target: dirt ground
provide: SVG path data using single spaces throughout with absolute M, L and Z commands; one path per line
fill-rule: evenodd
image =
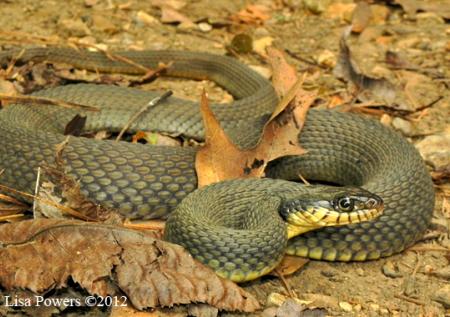
M 298 299 L 314 301 L 311 309 L 289 316 L 450 316 L 449 260 L 450 236 L 450 184 L 449 179 L 450 159 L 450 107 L 449 102 L 450 52 L 448 7 L 443 7 L 444 1 L 429 1 L 430 7 L 417 6 L 420 1 L 397 1 L 401 6 L 391 1 L 371 3 L 372 18 L 366 27 L 363 13 L 361 31 L 350 36 L 349 41 L 355 63 L 365 75 L 376 77 L 382 77 L 402 83 L 406 101 L 402 107 L 391 107 L 372 99 L 366 99 L 360 110 L 397 129 L 417 145 L 430 164 L 436 187 L 436 206 L 432 225 L 425 238 L 409 250 L 386 259 L 362 263 L 334 263 L 311 261 L 283 282 L 279 278 L 267 277 L 243 286 L 265 304 L 278 293 L 288 296 L 286 283 Z M 259 1 L 219 0 L 173 0 L 163 1 L 111 0 L 36 1 L 18 0 L 0 0 L 0 45 L 4 49 L 14 46 L 49 44 L 69 45 L 75 41 L 110 49 L 165 49 L 198 50 L 221 54 L 230 52 L 242 61 L 267 75 L 271 73 L 261 54 L 261 47 L 270 42 L 287 51 L 288 60 L 302 73 L 316 74 L 313 80 L 307 80 L 305 85 L 319 90 L 318 107 L 332 107 L 343 104 L 350 108 L 356 101 L 346 82 L 336 78 L 333 69 L 339 55 L 339 39 L 343 31 L 350 23 L 355 4 L 350 1 L 263 0 Z M 149 85 L 144 85 L 145 89 L 173 89 L 176 95 L 197 100 L 205 86 L 212 99 L 226 102 L 230 97 L 212 83 L 165 79 L 160 79 Z M 236 45 L 236 35 L 243 33 L 253 42 L 253 52 L 239 52 L 245 45 Z M 17 314 L 34 315 L 30 312 L 0 309 L 0 314 Z M 274 308 L 267 304 L 264 311 L 256 315 L 274 316 Z M 386 59 L 386 51 L 393 52 L 396 61 L 390 63 Z M 429 137 L 437 138 L 436 142 L 422 143 Z M 164 9 L 163 3 L 171 6 L 172 11 Z M 84 311 L 85 316 L 95 311 Z

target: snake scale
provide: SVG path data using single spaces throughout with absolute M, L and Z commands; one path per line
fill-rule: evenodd
M 268 177 L 289 180 L 297 180 L 299 172 L 308 179 L 362 187 L 382 197 L 385 209 L 383 215 L 371 221 L 312 231 L 291 239 L 286 249 L 289 254 L 333 261 L 367 260 L 392 255 L 413 244 L 424 232 L 430 221 L 434 205 L 433 185 L 424 163 L 415 148 L 397 133 L 373 120 L 354 114 L 312 109 L 308 113 L 305 125 L 299 137 L 300 144 L 308 151 L 304 156 L 283 158 L 270 163 L 266 173 Z M 128 217 L 146 219 L 167 217 L 185 197 L 197 188 L 197 180 L 194 168 L 195 148 L 154 146 L 72 137 L 63 153 L 68 173 L 80 181 L 82 192 L 96 202 L 115 208 Z M 116 52 L 116 54 L 153 69 L 160 62 L 174 62 L 165 73 L 169 76 L 213 80 L 232 94 L 236 101 L 228 105 L 213 104 L 212 108 L 225 130 L 238 145 L 244 148 L 254 145 L 263 124 L 277 103 L 277 97 L 270 83 L 252 70 L 232 58 L 204 53 L 167 51 Z M 37 167 L 44 161 L 50 163 L 54 162 L 55 146 L 65 139 L 62 133 L 67 123 L 80 111 L 47 106 L 12 105 L 0 111 L 0 169 L 4 169 L 0 182 L 9 186 L 32 193 L 34 189 Z M 104 85 L 72 84 L 35 92 L 34 96 L 44 96 L 101 108 L 100 113 L 87 113 L 86 130 L 93 131 L 104 129 L 119 131 L 132 115 L 157 95 L 153 92 Z M 131 126 L 130 131 L 145 130 L 160 131 L 202 140 L 204 133 L 197 103 L 172 97 L 151 108 Z M 142 73 L 141 69 L 117 60 L 112 60 L 102 53 L 60 48 L 32 48 L 21 52 L 17 50 L 0 52 L 0 63 L 4 65 L 12 58 L 19 56 L 19 61 L 35 61 L 64 62 L 82 68 L 104 72 Z M 316 186 L 306 187 L 293 182 L 266 179 L 253 181 L 233 181 L 212 185 L 223 189 L 229 202 L 236 201 L 234 192 L 239 192 L 267 197 L 271 191 L 286 192 L 296 191 L 307 192 Z M 271 199 L 262 199 L 262 205 L 272 204 Z M 248 249 L 250 256 L 263 250 Z M 226 248 L 225 252 L 237 252 Z M 201 241 L 210 241 L 208 236 Z

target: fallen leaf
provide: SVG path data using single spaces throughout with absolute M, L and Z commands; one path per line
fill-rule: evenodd
M 306 258 L 295 256 L 285 255 L 282 261 L 281 262 L 270 274 L 276 276 L 278 273 L 284 276 L 290 275 L 296 272 L 306 265 L 310 260 Z
M 86 123 L 87 117 L 86 115 L 80 115 L 78 114 L 74 116 L 74 118 L 67 123 L 64 130 L 64 135 L 80 136 L 84 128 Z
M 151 3 L 152 6 L 159 7 L 168 6 L 176 10 L 178 10 L 186 6 L 186 2 L 181 0 L 152 0 Z
M 209 107 L 208 101 L 205 92 L 202 96 L 201 108 L 205 129 L 205 145 L 197 152 L 195 161 L 199 187 L 224 180 L 238 178 L 261 177 L 268 162 L 280 157 L 290 155 L 299 155 L 305 152 L 298 143 L 298 136 L 304 122 L 307 110 L 316 98 L 316 93 L 304 91 L 301 87 L 304 79 L 297 79 L 295 69 L 287 64 L 282 53 L 272 48 L 269 52 L 269 60 L 272 65 L 274 87 L 278 94 L 282 98 L 263 128 L 263 133 L 255 147 L 243 150 L 237 147 L 225 133 Z
M 161 19 L 160 19 L 162 23 L 173 24 L 178 24 L 183 23 L 183 24 L 187 25 L 196 26 L 195 25 L 189 18 L 172 8 L 167 6 L 163 6 L 162 8 L 161 6 Z
M 216 307 L 221 310 L 252 312 L 259 308 L 258 302 L 249 294 L 230 281 L 219 278 L 212 270 L 196 261 L 180 246 L 155 239 L 147 233 L 110 225 L 44 219 L 24 221 L 19 223 L 2 225 L 0 232 L 0 285 L 6 290 L 27 289 L 40 294 L 56 289 L 67 287 L 70 278 L 90 294 L 103 296 L 112 295 L 122 292 L 137 309 L 160 307 L 171 307 L 178 304 L 205 303 Z
M 380 79 L 367 76 L 359 71 L 359 69 L 352 59 L 350 50 L 346 42 L 346 39 L 351 29 L 352 28 L 347 28 L 344 33 L 340 41 L 340 51 L 337 63 L 334 69 L 334 75 L 352 83 L 363 93 L 368 93 L 370 96 L 365 95 L 365 100 L 372 97 L 382 101 L 384 103 L 392 105 L 396 101 L 397 93 L 394 85 L 387 80 L 382 78 Z
M 230 20 L 237 23 L 250 24 L 254 24 L 261 25 L 265 23 L 270 17 L 269 13 L 267 13 L 271 11 L 266 6 L 260 5 L 249 4 L 245 8 L 241 10 L 237 13 L 231 16 L 230 15 Z

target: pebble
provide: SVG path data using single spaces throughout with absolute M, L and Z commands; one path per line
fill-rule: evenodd
M 83 37 L 91 34 L 91 32 L 85 23 L 79 19 L 74 20 L 72 19 L 60 19 L 58 22 L 59 28 L 60 26 L 59 30 L 69 36 L 79 37 Z
M 403 134 L 407 136 L 411 135 L 413 131 L 413 129 L 412 124 L 408 121 L 398 117 L 396 117 L 392 120 L 392 124 L 394 128 L 398 130 Z
M 359 276 L 364 276 L 365 273 L 363 269 L 362 268 L 358 268 L 357 267 L 356 272 Z
M 136 16 L 136 20 L 141 23 L 147 25 L 152 25 L 150 26 L 158 25 L 161 23 L 154 17 L 141 10 L 137 12 Z
M 319 65 L 324 66 L 329 68 L 333 68 L 336 64 L 337 60 L 335 53 L 329 50 L 322 50 L 318 55 L 314 56 L 314 58 Z
M 303 0 L 303 2 L 306 8 L 310 11 L 315 14 L 319 14 L 325 11 L 329 5 L 331 1 L 329 0 Z
M 302 305 L 298 303 L 298 302 L 291 298 L 289 298 L 281 305 L 277 311 L 276 317 L 295 317 L 300 316 L 301 312 L 306 308 Z
M 369 307 L 371 311 L 378 312 L 380 310 L 380 306 L 378 304 L 372 303 L 368 305 L 370 306 Z
M 339 306 L 342 310 L 346 312 L 350 312 L 353 311 L 353 307 L 350 303 L 343 301 L 344 302 L 339 302 Z
M 403 276 L 398 270 L 391 261 L 388 261 L 383 265 L 382 270 L 383 274 L 388 277 L 395 278 L 401 277 Z
M 92 27 L 97 30 L 107 33 L 111 33 L 110 34 L 118 32 L 119 30 L 110 20 L 101 15 L 100 15 L 94 14 L 96 15 L 92 15 Z
M 450 167 L 450 131 L 439 134 L 431 135 L 426 137 L 422 140 L 416 144 L 416 149 L 417 148 L 424 159 L 429 163 L 437 170 L 442 170 L 446 168 Z
M 213 29 L 212 25 L 206 22 L 202 22 L 198 24 L 198 29 L 203 32 L 209 32 Z

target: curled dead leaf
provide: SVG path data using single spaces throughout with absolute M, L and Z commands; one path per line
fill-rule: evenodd
M 316 92 L 308 92 L 301 89 L 303 79 L 297 79 L 294 68 L 289 69 L 283 55 L 278 50 L 273 58 L 276 62 L 272 64 L 273 70 L 273 77 L 275 88 L 282 99 L 275 109 L 270 118 L 264 125 L 263 133 L 255 147 L 248 149 L 239 149 L 226 134 L 211 110 L 205 93 L 203 93 L 201 103 L 201 111 L 205 127 L 205 146 L 198 151 L 196 157 L 196 168 L 199 187 L 224 180 L 237 178 L 262 177 L 266 166 L 269 162 L 283 156 L 292 155 L 300 155 L 305 152 L 298 143 L 298 136 L 306 117 L 306 113 L 316 96 Z
M 86 290 L 89 294 L 105 296 L 114 294 L 119 290 L 124 293 L 136 308 L 141 309 L 152 307 L 170 307 L 177 304 L 206 303 L 222 310 L 252 312 L 259 308 L 258 302 L 249 294 L 230 281 L 219 278 L 212 270 L 196 261 L 180 246 L 155 239 L 148 233 L 128 229 L 116 226 L 69 221 L 43 219 L 24 221 L 19 223 L 2 225 L 0 232 L 0 286 L 9 291 L 16 289 L 28 289 L 36 293 L 43 293 L 53 289 L 67 287 L 70 278 Z

